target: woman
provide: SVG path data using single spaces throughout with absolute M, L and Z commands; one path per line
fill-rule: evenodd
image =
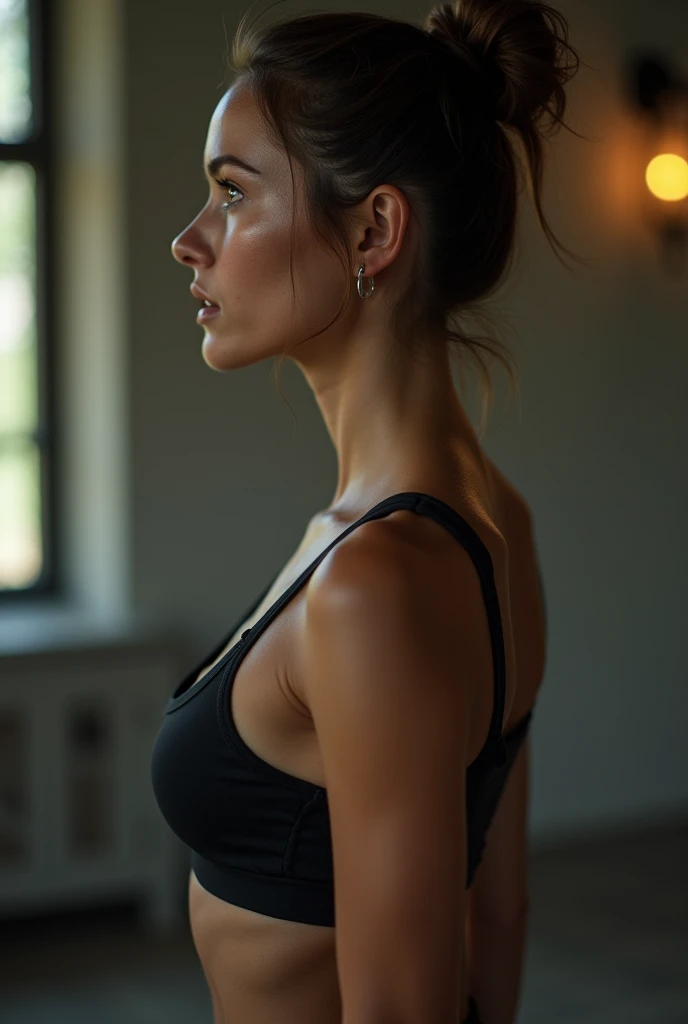
M 236 78 L 211 117 L 205 156 L 210 192 L 206 206 L 172 243 L 174 257 L 194 271 L 193 294 L 202 302 L 203 360 L 221 372 L 277 355 L 295 360 L 312 388 L 338 456 L 338 483 L 330 505 L 313 516 L 294 555 L 213 651 L 184 678 L 168 701 L 151 760 L 156 800 L 171 827 L 190 848 L 189 907 L 193 938 L 212 994 L 215 1024 L 511 1024 L 517 1015 L 527 902 L 528 725 L 545 666 L 545 622 L 529 506 L 485 453 L 452 383 L 451 362 L 485 347 L 510 370 L 509 361 L 459 328 L 465 314 L 501 282 L 513 251 L 518 191 L 516 144 L 523 144 L 540 224 L 554 240 L 540 209 L 542 115 L 556 128 L 565 109 L 563 86 L 579 62 L 559 13 L 529 0 L 461 0 L 433 9 L 422 27 L 367 13 L 316 13 L 290 18 L 252 35 L 242 21 L 232 49 Z

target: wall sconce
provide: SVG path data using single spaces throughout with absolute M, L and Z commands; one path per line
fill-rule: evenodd
M 655 55 L 639 54 L 631 58 L 629 66 L 629 90 L 642 122 L 642 157 L 645 180 L 643 192 L 643 209 L 648 222 L 653 226 L 658 240 L 663 268 L 672 275 L 679 275 L 685 267 L 688 244 L 688 82 L 672 73 L 665 62 Z

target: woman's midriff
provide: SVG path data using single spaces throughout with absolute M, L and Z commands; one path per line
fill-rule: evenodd
M 213 1024 L 305 1024 L 312 1021 L 321 1024 L 341 1024 L 341 1002 L 336 966 L 334 929 L 274 918 L 226 903 L 203 889 L 192 870 L 189 877 L 189 909 L 192 935 L 211 994 L 213 1005 Z
M 336 962 L 334 929 L 274 918 L 226 903 L 203 888 L 191 869 L 188 889 L 191 932 L 211 995 L 213 1007 L 213 1024 L 308 1024 L 342 1024 L 342 1009 Z M 463 993 L 461 1021 L 468 1015 L 468 999 Z M 465 956 L 461 977 L 466 978 Z

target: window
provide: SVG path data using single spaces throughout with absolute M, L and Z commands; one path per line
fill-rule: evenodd
M 25 598 L 55 590 L 54 542 L 55 534 L 54 469 L 55 318 L 53 314 L 52 217 L 52 162 L 50 98 L 50 0 L 0 0 L 0 600 Z

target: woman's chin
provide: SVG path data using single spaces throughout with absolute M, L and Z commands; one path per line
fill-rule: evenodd
M 210 332 L 206 331 L 203 339 L 202 348 L 202 355 L 205 363 L 212 369 L 220 371 L 231 368 L 228 364 L 230 363 L 230 354 L 226 345 L 221 342 Z
M 255 360 L 245 358 L 246 354 L 244 350 L 244 359 L 240 358 L 240 348 L 216 336 L 211 332 L 206 331 L 202 346 L 202 356 L 205 363 L 212 369 L 222 372 L 248 365 Z

